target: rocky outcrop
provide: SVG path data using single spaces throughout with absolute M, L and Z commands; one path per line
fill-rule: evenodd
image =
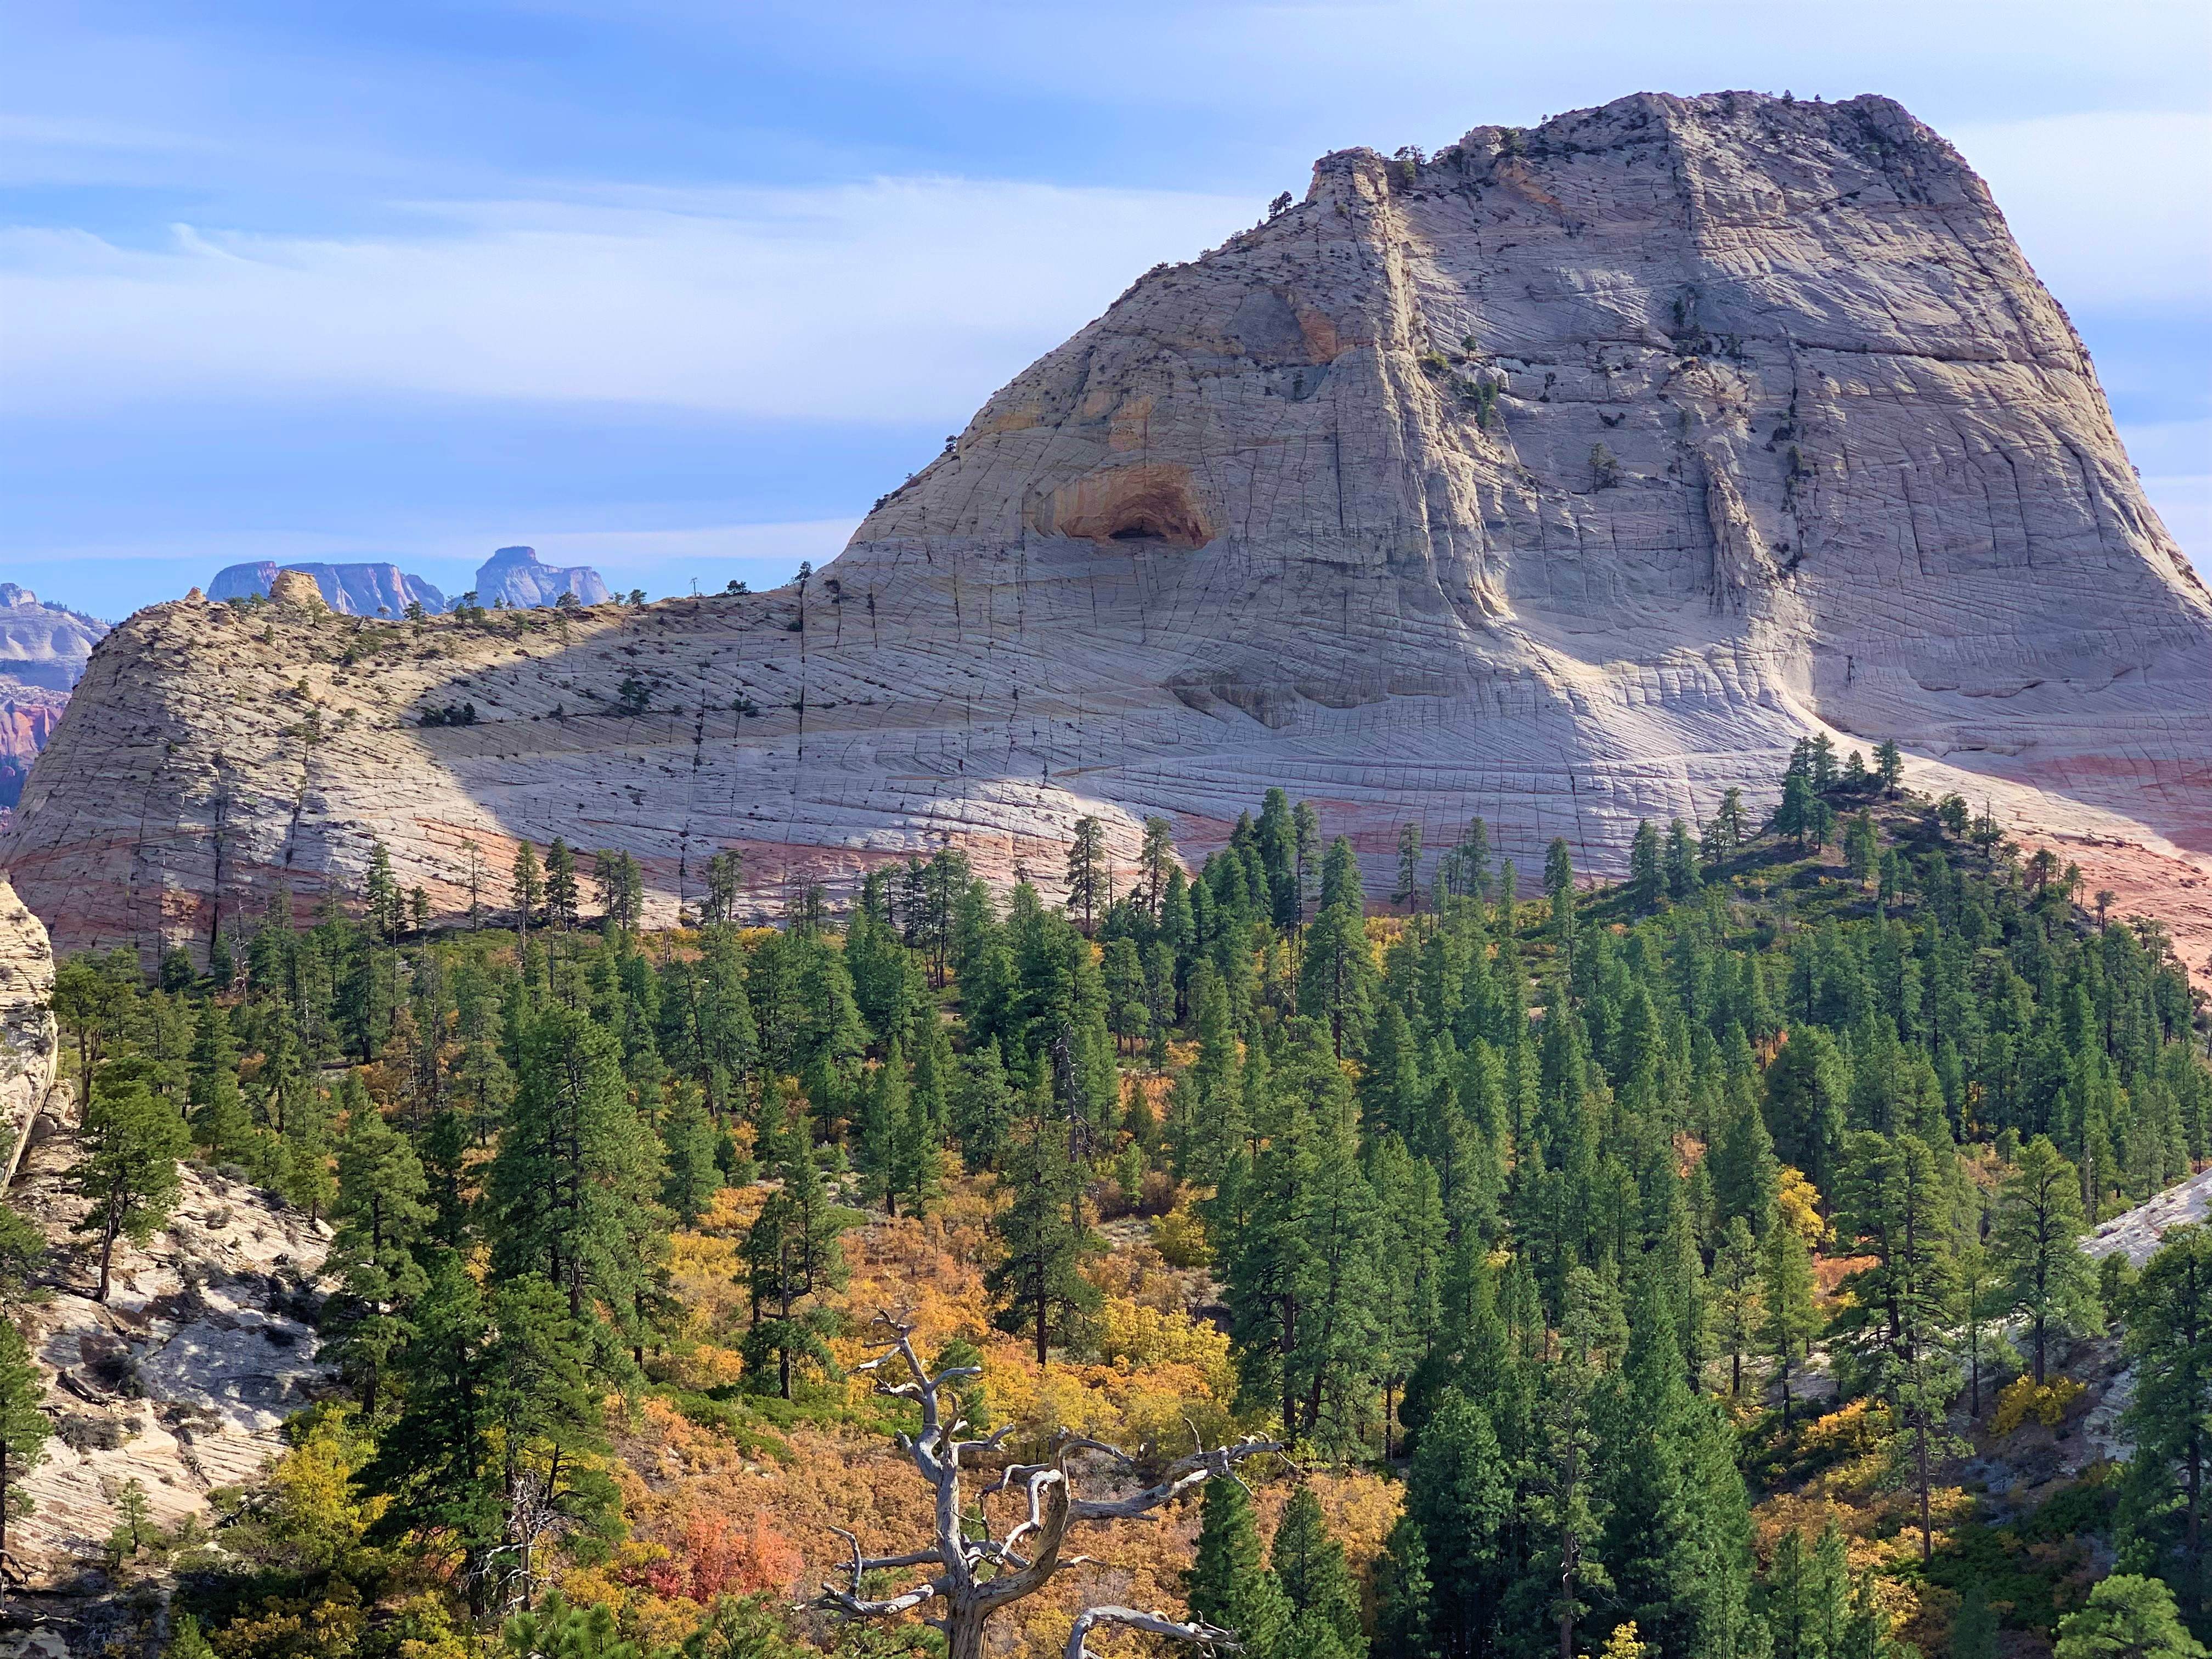
M 1407 819 L 1437 848 L 1475 813 L 1524 871 L 1559 836 L 1587 868 L 1618 868 L 1638 818 L 1709 815 L 1724 787 L 1776 778 L 1792 742 L 1825 731 L 1847 749 L 1894 737 L 1917 784 L 1988 801 L 2010 830 L 2058 837 L 2095 888 L 2133 869 L 2169 897 L 2212 879 L 2212 603 L 2140 492 L 2081 343 L 2020 255 L 1986 190 L 1945 141 L 1880 97 L 1835 103 L 1638 95 L 1525 131 L 1483 126 L 1430 161 L 1351 150 L 1322 158 L 1304 200 L 1196 261 L 1148 272 L 1101 318 L 996 393 L 946 450 L 876 506 L 839 559 L 797 587 L 630 609 L 443 618 L 372 643 L 352 620 L 176 604 L 143 612 L 102 647 L 0 852 L 64 944 L 192 939 L 279 884 L 354 883 L 380 837 L 405 883 L 458 909 L 470 860 L 502 872 L 518 836 L 630 849 L 645 866 L 657 919 L 696 894 L 711 849 L 744 848 L 756 904 L 949 842 L 990 876 L 1055 878 L 1075 818 L 1097 814 L 1122 860 L 1154 811 L 1201 853 L 1271 784 L 1307 797 L 1383 872 Z M 424 727 L 422 714 L 466 702 L 477 722 Z M 2182 918 L 2176 931 L 2192 963 L 2212 950 Z
M 2203 1223 L 2212 1210 L 2212 1170 L 2207 1170 L 2160 1192 L 2141 1205 L 2099 1224 L 2084 1244 L 2087 1253 L 2094 1257 L 2123 1253 L 2139 1268 L 2155 1251 L 2163 1237 L 2177 1226 Z
M 47 1384 L 46 1407 L 56 1428 L 44 1462 L 22 1484 L 37 1507 L 9 1528 L 9 1552 L 36 1587 L 67 1584 L 86 1568 L 121 1516 L 115 1500 L 127 1480 L 142 1485 L 156 1522 L 171 1528 L 187 1516 L 210 1518 L 209 1493 L 249 1482 L 282 1449 L 281 1424 L 329 1389 L 313 1327 L 330 1231 L 249 1186 L 190 1164 L 182 1168 L 183 1192 L 167 1225 L 142 1249 L 118 1244 L 116 1278 L 106 1304 L 90 1299 L 97 1268 L 84 1239 L 70 1231 L 86 1206 L 70 1179 L 77 1145 L 68 1127 L 46 1116 L 9 1200 L 42 1227 L 53 1248 L 52 1295 L 21 1311 L 21 1326 Z
M 420 604 L 428 613 L 445 611 L 447 599 L 435 586 L 388 562 L 322 563 L 301 562 L 279 566 L 271 561 L 233 564 L 216 573 L 207 596 L 219 602 L 270 594 L 282 572 L 296 572 L 313 579 L 328 608 L 345 615 L 400 617 L 411 604 Z
M 56 1087 L 58 1033 L 49 1005 L 54 983 L 54 962 L 46 930 L 3 879 L 0 879 L 0 1193 L 3 1193 L 20 1161 L 34 1121 Z
M 119 1244 L 114 1282 L 106 1304 L 89 1297 L 97 1274 L 88 1241 L 72 1229 L 88 1208 L 71 1177 L 79 1154 L 68 1086 L 55 1083 L 56 1031 L 48 1006 L 55 974 L 45 929 L 0 881 L 0 1193 L 44 1231 L 51 1249 L 44 1296 L 15 1313 L 47 1386 L 46 1405 L 56 1430 L 42 1465 L 21 1484 L 36 1507 L 9 1526 L 10 1583 L 48 1589 L 75 1582 L 120 1516 L 115 1501 L 126 1481 L 138 1480 L 162 1525 L 207 1512 L 210 1492 L 248 1482 L 282 1447 L 278 1427 L 324 1387 L 312 1324 L 330 1231 L 257 1190 L 212 1171 L 185 1166 L 182 1195 L 167 1226 L 142 1249 Z
M 476 591 L 480 605 L 525 609 L 553 605 L 566 595 L 586 605 L 605 603 L 611 595 L 599 572 L 588 567 L 550 567 L 539 562 L 534 549 L 524 545 L 498 549 L 477 570 Z

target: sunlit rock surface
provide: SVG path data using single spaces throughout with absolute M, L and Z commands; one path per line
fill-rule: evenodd
M 61 945 L 198 941 L 283 884 L 356 884 L 375 838 L 447 914 L 463 908 L 472 855 L 496 904 L 517 836 L 630 849 L 646 868 L 656 920 L 698 894 L 710 850 L 742 848 L 757 909 L 886 860 L 959 844 L 990 878 L 1056 879 L 1074 819 L 1097 813 L 1126 861 L 1145 814 L 1166 814 L 1188 854 L 1217 844 L 1269 784 L 1306 797 L 1384 873 L 1407 820 L 1436 853 L 1476 813 L 1526 874 L 1554 836 L 1589 869 L 1618 869 L 1637 819 L 1709 816 L 1724 787 L 1774 779 L 1796 739 L 1826 730 L 1846 749 L 1894 737 L 1920 787 L 1959 791 L 2174 927 L 2191 963 L 2212 951 L 2212 603 L 2137 487 L 2082 343 L 2021 258 L 1987 191 L 1945 141 L 1882 98 L 1830 104 L 1723 94 L 1632 97 L 1523 131 L 1483 127 L 1425 162 L 1352 150 L 1322 158 L 1304 200 L 1197 260 L 1147 272 L 1101 318 L 1007 385 L 800 590 L 364 632 L 358 619 L 177 603 L 139 614 L 101 647 L 0 853 Z M 469 702 L 475 725 L 421 723 Z

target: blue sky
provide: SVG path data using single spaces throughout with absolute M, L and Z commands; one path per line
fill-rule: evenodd
M 1215 244 L 1334 147 L 1443 144 L 1478 122 L 1522 124 L 1641 89 L 1888 93 L 1951 137 L 1990 181 L 2029 255 L 2087 338 L 2152 497 L 2201 566 L 2212 557 L 2212 14 L 2197 1 L 1632 3 L 1055 3 L 556 0 L 430 5 L 400 0 L 76 2 L 10 7 L 0 67 L 0 576 L 106 617 L 179 592 L 236 559 L 389 557 L 454 591 L 494 546 L 521 541 L 659 595 L 743 576 L 761 584 L 834 552 L 871 500 L 931 456 L 994 386 L 1102 309 L 1139 270 Z

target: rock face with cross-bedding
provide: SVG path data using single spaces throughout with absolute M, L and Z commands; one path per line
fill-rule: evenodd
M 1728 785 L 1771 786 L 1792 742 L 1826 731 L 1845 749 L 1895 738 L 1917 783 L 1987 800 L 2015 835 L 2058 837 L 2093 883 L 2169 918 L 2195 962 L 2212 943 L 2212 601 L 2142 495 L 2079 337 L 2021 258 L 1986 189 L 1943 139 L 1881 97 L 1832 104 L 1727 94 L 1631 97 L 1526 131 L 1481 126 L 1431 160 L 1350 150 L 1322 158 L 1304 200 L 1193 262 L 1148 271 L 1105 313 L 996 393 L 945 452 L 875 506 L 842 556 L 802 585 L 757 595 L 390 626 L 283 606 L 251 615 L 185 602 L 141 612 L 101 647 L 0 854 L 64 945 L 197 938 L 276 887 L 356 880 L 374 838 L 449 913 L 477 885 L 495 903 L 518 837 L 635 852 L 660 918 L 697 893 L 709 850 L 744 848 L 753 903 L 951 842 L 997 879 L 1026 870 L 1053 885 L 1075 818 L 1096 813 L 1126 860 L 1146 813 L 1167 815 L 1188 852 L 1215 844 L 1269 784 L 1308 798 L 1382 871 L 1407 820 L 1437 848 L 1475 813 L 1523 868 L 1558 835 L 1587 868 L 1618 868 L 1638 818 L 1707 816 Z

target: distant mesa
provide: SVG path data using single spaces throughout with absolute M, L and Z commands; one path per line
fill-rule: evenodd
M 447 610 L 447 600 L 436 586 L 420 577 L 406 574 L 391 562 L 326 563 L 298 562 L 280 566 L 272 561 L 234 564 L 217 572 L 208 591 L 208 598 L 217 602 L 270 594 L 280 570 L 298 572 L 313 577 L 330 610 L 349 616 L 404 615 L 410 603 L 420 603 L 427 612 L 438 613 Z
M 489 607 L 498 602 L 510 608 L 533 608 L 555 605 L 563 594 L 573 594 L 580 605 L 605 603 L 611 596 L 599 572 L 589 567 L 550 567 L 540 562 L 534 550 L 526 545 L 499 548 L 477 572 L 476 592 L 480 604 Z
M 337 563 L 260 561 L 233 564 L 217 572 L 206 592 L 214 603 L 270 595 L 280 572 L 298 572 L 313 579 L 331 611 L 351 616 L 404 615 L 410 603 L 420 603 L 427 613 L 441 613 L 452 605 L 436 586 L 389 562 Z M 566 593 L 585 605 L 603 603 L 611 596 L 599 572 L 589 567 L 551 567 L 540 562 L 532 547 L 515 546 L 498 550 L 478 568 L 476 592 L 482 605 L 522 609 L 552 606 Z M 0 594 L 12 585 L 0 584 Z
M 43 604 L 32 591 L 11 582 L 0 582 L 0 821 L 16 802 L 32 763 L 58 724 L 70 691 L 82 674 L 94 645 L 110 630 L 106 623 L 59 606 Z

